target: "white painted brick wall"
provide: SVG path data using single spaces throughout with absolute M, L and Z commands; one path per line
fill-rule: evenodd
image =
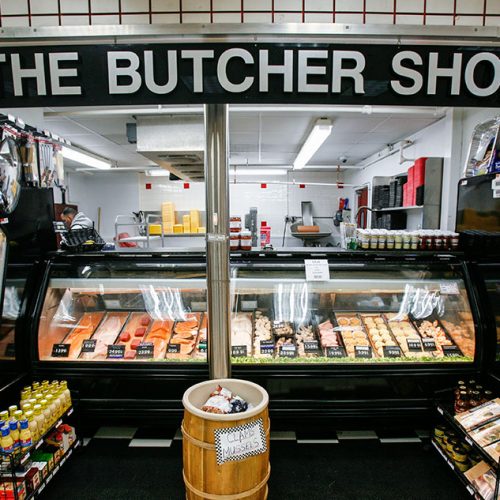
M 328 23 L 332 22 L 343 23 L 441 25 L 500 26 L 500 0 L 221 0 L 91 0 L 89 9 L 89 0 L 0 0 L 0 20 L 2 26 L 42 26 L 63 25 L 171 23 L 216 23 L 229 22 L 262 23 L 317 22 Z

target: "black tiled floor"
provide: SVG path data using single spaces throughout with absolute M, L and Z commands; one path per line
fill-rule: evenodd
M 448 467 L 429 445 L 419 443 L 386 445 L 373 440 L 342 442 L 338 444 L 303 445 L 292 441 L 272 441 L 271 446 L 271 463 L 272 471 L 269 483 L 270 491 L 269 499 L 295 499 L 322 500 L 332 498 L 350 500 L 422 500 L 462 500 L 470 497 Z M 157 499 L 180 500 L 185 498 L 182 476 L 182 441 L 173 441 L 171 448 L 128 448 L 128 440 L 95 439 L 71 457 L 43 493 L 42 500 L 69 498 L 73 500 L 114 500 Z

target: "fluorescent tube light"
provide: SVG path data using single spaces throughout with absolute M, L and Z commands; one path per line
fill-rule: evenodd
M 238 168 L 230 167 L 230 175 L 243 176 L 266 175 L 276 175 L 280 176 L 283 175 L 287 175 L 287 169 L 278 169 L 274 168 L 264 169 Z
M 304 143 L 293 164 L 293 169 L 296 170 L 304 168 L 304 167 L 321 146 L 326 139 L 331 134 L 332 124 L 331 120 L 326 118 L 322 118 L 317 120 L 311 132 Z
M 155 177 L 165 177 L 170 176 L 170 172 L 168 170 L 164 169 L 153 169 L 145 171 L 146 176 Z
M 112 165 L 111 162 L 100 159 L 85 153 L 69 147 L 63 146 L 62 149 L 62 153 L 63 157 L 84 165 L 103 170 L 110 169 Z

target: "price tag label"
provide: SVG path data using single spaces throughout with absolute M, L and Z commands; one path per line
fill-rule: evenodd
M 207 351 L 207 343 L 205 342 L 200 342 L 198 345 L 198 351 L 201 353 L 206 353 Z
M 84 353 L 92 353 L 95 351 L 96 345 L 96 340 L 94 339 L 88 339 L 83 341 L 81 352 Z
M 400 347 L 396 346 L 384 346 L 383 349 L 384 357 L 391 358 L 398 358 L 402 356 L 402 353 Z
M 205 302 L 197 302 L 193 301 L 192 303 L 191 301 L 191 311 L 194 312 L 203 312 L 207 311 L 207 303 Z
M 422 350 L 422 344 L 420 340 L 421 339 L 411 338 L 407 338 L 406 340 L 409 352 L 421 352 Z
M 447 357 L 454 357 L 461 356 L 461 352 L 457 346 L 442 346 L 444 356 Z
M 355 358 L 371 358 L 372 356 L 372 351 L 371 347 L 367 346 L 355 346 Z
M 343 347 L 339 346 L 332 346 L 326 348 L 326 356 L 330 358 L 335 358 L 346 357 L 346 353 Z
M 305 262 L 306 281 L 330 281 L 330 272 L 328 263 L 328 259 L 305 259 L 304 264 Z
M 235 357 L 245 357 L 248 355 L 247 350 L 247 346 L 245 345 L 243 346 L 232 346 L 232 356 Z
M 263 354 L 272 354 L 274 350 L 274 341 L 272 340 L 262 340 L 264 341 L 260 341 L 260 353 Z
M 297 353 L 296 346 L 292 345 L 284 345 L 280 347 L 279 352 L 279 356 L 282 357 L 292 358 L 296 357 Z
M 304 349 L 305 353 L 317 353 L 319 350 L 319 342 L 316 340 L 312 340 L 308 341 L 304 341 Z
M 241 303 L 241 310 L 244 311 L 252 311 L 258 308 L 258 305 L 256 299 L 255 301 L 251 301 L 245 300 L 247 301 L 242 300 Z
M 423 342 L 423 347 L 424 351 L 436 351 L 436 345 L 434 339 L 425 338 L 421 341 Z
M 167 348 L 167 353 L 174 354 L 178 354 L 181 352 L 180 349 L 180 344 L 169 344 Z
M 16 354 L 15 348 L 15 344 L 13 343 L 8 343 L 5 350 L 5 356 L 8 357 L 15 357 L 15 352 Z
M 459 288 L 457 283 L 455 282 L 451 282 L 447 283 L 440 283 L 440 291 L 442 295 L 459 295 Z
M 136 357 L 142 359 L 150 359 L 154 357 L 154 344 L 150 342 L 145 342 L 147 343 L 141 343 L 137 348 L 136 353 Z
M 125 345 L 108 345 L 107 348 L 107 358 L 110 359 L 117 359 L 124 358 L 125 350 Z
M 69 355 L 70 344 L 62 344 L 56 343 L 58 344 L 53 344 L 52 355 L 52 357 L 67 358 Z

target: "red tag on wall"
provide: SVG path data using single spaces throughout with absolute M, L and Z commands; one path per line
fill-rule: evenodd
M 337 185 L 338 189 L 343 189 L 344 187 L 344 183 L 339 182 Z
M 190 188 L 190 184 L 186 182 L 183 184 L 184 189 L 188 189 Z
M 263 189 L 266 189 L 267 188 L 267 184 L 265 183 L 261 183 L 260 187 Z
M 305 187 L 305 184 L 299 184 L 299 188 L 302 189 L 306 188 Z
M 146 183 L 145 188 L 147 190 L 151 190 L 152 188 L 152 184 L 150 183 Z

